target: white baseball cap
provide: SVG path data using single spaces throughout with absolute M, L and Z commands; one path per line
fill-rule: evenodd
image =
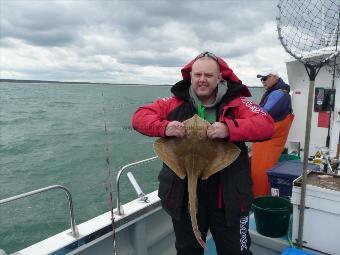
M 257 77 L 258 78 L 264 79 L 262 78 L 266 77 L 270 75 L 273 75 L 279 77 L 280 77 L 277 71 L 273 70 L 266 70 L 268 71 L 263 71 L 262 74 L 258 74 Z

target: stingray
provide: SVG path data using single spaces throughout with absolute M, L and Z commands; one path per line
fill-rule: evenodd
M 184 179 L 187 175 L 188 181 L 188 190 L 189 196 L 188 207 L 194 234 L 200 245 L 205 249 L 205 243 L 198 228 L 197 219 L 197 185 L 198 179 L 206 180 L 212 175 L 220 171 L 235 161 L 240 153 L 240 149 L 235 145 L 227 142 L 223 139 L 209 139 L 207 136 L 207 129 L 211 124 L 197 115 L 194 115 L 193 117 L 184 121 L 185 129 L 185 135 L 183 138 L 171 137 L 157 139 L 154 144 L 154 148 L 156 153 L 159 157 L 179 178 Z

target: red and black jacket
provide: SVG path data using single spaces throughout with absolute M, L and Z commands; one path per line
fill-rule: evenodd
M 226 218 L 229 225 L 239 223 L 239 216 L 247 214 L 252 203 L 252 183 L 248 155 L 248 151 L 244 141 L 258 141 L 270 138 L 273 134 L 274 130 L 274 126 L 272 118 L 257 105 L 241 96 L 245 94 L 244 87 L 245 86 L 229 81 L 227 92 L 217 107 L 217 111 L 218 121 L 228 124 L 230 134 L 228 141 L 233 143 L 241 149 L 241 153 L 237 160 L 225 169 L 219 172 L 219 184 L 222 189 L 223 204 L 225 208 Z M 171 89 L 172 97 L 159 99 L 151 104 L 139 107 L 133 116 L 132 121 L 133 127 L 140 133 L 150 136 L 165 137 L 165 128 L 170 121 L 183 121 L 190 118 L 197 113 L 190 99 L 189 91 L 190 81 L 186 80 L 182 80 L 174 85 Z M 177 219 L 181 216 L 181 212 L 184 202 L 183 200 L 187 190 L 187 180 L 181 180 L 167 165 L 163 164 L 163 167 L 159 175 L 159 187 L 158 194 L 161 199 L 163 208 L 174 218 Z

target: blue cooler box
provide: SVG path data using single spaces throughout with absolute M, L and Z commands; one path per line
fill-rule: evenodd
M 295 160 L 287 161 L 280 162 L 267 171 L 269 181 L 272 195 L 277 195 L 281 197 L 291 197 L 292 193 L 292 184 L 295 179 L 302 175 L 303 167 L 303 163 Z M 307 170 L 320 171 L 319 165 L 308 163 Z
M 307 251 L 302 250 L 300 249 L 292 248 L 288 248 L 284 250 L 281 254 L 282 255 L 315 255 L 317 254 Z

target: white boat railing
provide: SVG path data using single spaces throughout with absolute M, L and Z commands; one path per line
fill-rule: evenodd
M 125 165 L 119 169 L 119 170 L 116 177 L 116 184 L 117 206 L 117 214 L 119 215 L 123 215 L 122 204 L 121 206 L 120 190 L 120 186 L 119 184 L 120 178 L 123 172 L 128 169 L 134 166 L 139 165 L 156 160 L 157 158 L 158 160 L 158 156 L 154 156 L 154 157 L 149 158 L 135 162 Z M 147 202 L 147 199 L 141 199 L 145 202 Z
M 71 225 L 72 236 L 76 238 L 79 236 L 79 232 L 76 224 L 75 221 L 73 206 L 72 198 L 71 194 L 68 189 L 61 185 L 52 185 L 50 186 L 49 186 L 24 193 L 14 196 L 4 199 L 0 200 L 0 205 L 13 201 L 23 198 L 31 196 L 37 194 L 54 189 L 60 189 L 62 190 L 66 193 L 68 200 L 70 217 Z

